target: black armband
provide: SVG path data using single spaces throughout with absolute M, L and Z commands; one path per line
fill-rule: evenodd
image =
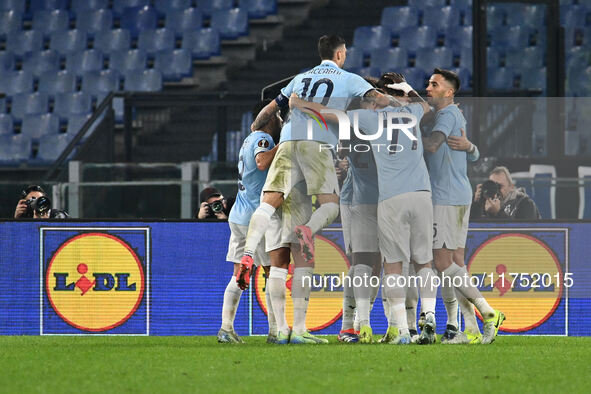
M 274 99 L 277 105 L 282 109 L 283 109 L 289 106 L 289 98 L 280 93 L 275 99 Z

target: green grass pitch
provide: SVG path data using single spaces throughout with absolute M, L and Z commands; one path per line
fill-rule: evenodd
M 48 393 L 85 393 L 249 392 L 275 392 L 312 393 L 396 391 L 424 392 L 586 392 L 591 369 L 591 338 L 543 337 L 500 337 L 490 346 L 447 345 L 417 346 L 339 344 L 333 336 L 329 345 L 267 345 L 264 337 L 244 338 L 247 343 L 243 345 L 218 344 L 213 337 L 0 337 L 0 392 L 13 393 L 43 392 Z

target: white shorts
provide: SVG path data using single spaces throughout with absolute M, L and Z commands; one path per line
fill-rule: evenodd
M 432 261 L 433 212 L 431 196 L 431 192 L 421 191 L 401 194 L 378 203 L 378 226 L 379 248 L 386 263 L 392 263 L 399 262 L 408 263 L 412 261 L 419 264 L 425 264 Z
M 466 243 L 468 229 L 470 210 L 470 205 L 458 206 L 449 206 L 435 205 L 433 208 L 433 249 L 447 249 L 454 250 L 460 248 L 464 248 Z
M 343 232 L 344 248 L 345 254 L 350 254 L 351 252 L 351 205 L 347 204 L 340 204 L 340 212 L 342 231 Z
M 236 223 L 229 222 L 231 232 L 226 259 L 227 261 L 239 264 L 244 254 L 244 250 L 246 239 L 246 235 L 248 231 L 248 226 L 236 224 Z M 253 257 L 254 263 L 258 266 L 270 266 L 270 259 L 268 253 L 265 252 L 264 244 L 262 240 L 258 245 Z
M 287 198 L 294 186 L 302 181 L 306 182 L 308 195 L 329 194 L 339 194 L 339 189 L 332 151 L 320 148 L 322 144 L 316 141 L 303 141 L 285 141 L 280 144 L 270 167 L 263 190 L 265 192 L 281 192 Z
M 378 237 L 377 208 L 377 204 L 360 204 L 360 205 L 351 205 L 351 216 L 350 239 L 351 251 L 354 253 L 361 253 L 365 252 L 370 253 L 375 253 L 379 252 Z
M 310 219 L 312 212 L 312 203 L 311 196 L 307 195 L 305 183 L 301 182 L 294 187 L 281 206 L 271 217 L 270 223 L 265 235 L 266 243 L 265 251 L 269 252 L 284 247 L 290 247 L 291 244 L 300 244 L 295 234 L 295 227 L 299 225 L 306 224 Z

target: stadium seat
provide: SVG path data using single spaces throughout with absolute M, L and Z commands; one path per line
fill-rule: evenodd
M 472 44 L 473 36 L 472 38 L 473 30 L 473 26 L 465 26 L 459 28 L 455 27 L 448 30 L 445 34 L 445 46 L 456 49 L 463 48 L 472 48 Z
M 60 58 L 58 53 L 53 50 L 44 50 L 46 51 L 35 52 L 31 52 L 25 55 L 23 59 L 22 69 L 30 72 L 37 77 L 46 72 L 51 71 L 57 72 L 60 68 Z
M 147 55 L 144 50 L 136 49 L 131 49 L 133 50 L 117 51 L 110 54 L 109 63 L 109 68 L 115 70 L 119 71 L 121 73 L 125 73 L 129 71 L 142 71 L 146 69 L 147 63 Z
M 79 52 L 85 50 L 87 46 L 87 36 L 86 32 L 76 29 L 71 30 L 61 31 L 51 33 L 50 44 L 50 49 L 55 50 L 62 55 L 67 55 L 74 52 Z
M 567 79 L 567 92 L 575 96 L 580 97 L 587 97 L 591 96 L 591 66 L 579 70 L 575 70 L 570 72 Z
M 400 69 L 408 67 L 408 55 L 406 50 L 398 47 L 399 48 L 376 49 L 372 51 L 370 62 L 371 66 L 380 69 L 380 73 L 391 71 L 396 71 Z
M 472 73 L 470 69 L 464 68 L 452 68 L 451 70 L 455 72 L 458 76 L 460 79 L 460 90 L 464 91 L 471 90 L 470 82 Z
M 578 219 L 591 219 L 591 167 L 580 166 L 578 167 L 579 189 L 579 210 Z
M 381 25 L 387 27 L 393 32 L 399 32 L 408 27 L 417 27 L 419 23 L 419 13 L 418 9 L 406 6 L 395 6 L 391 7 L 387 7 L 383 9 L 381 17 Z
M 142 8 L 146 6 L 151 6 L 151 0 L 117 0 L 113 2 L 113 8 L 114 12 L 118 15 L 122 15 L 125 11 L 126 8 Z
M 101 9 L 97 10 L 89 10 L 78 12 L 76 19 L 76 28 L 81 31 L 84 31 L 93 35 L 97 33 L 111 30 L 113 23 L 113 16 L 111 10 L 105 9 Z
M 507 14 L 507 24 L 510 26 L 518 26 L 516 25 L 527 26 L 532 28 L 536 28 L 546 24 L 545 17 L 545 6 L 539 5 L 522 6 L 519 12 L 515 12 Z
M 85 11 L 89 11 L 101 9 L 106 9 L 108 6 L 109 0 L 71 0 L 71 10 L 76 14 Z
M 18 56 L 22 56 L 29 52 L 41 51 L 43 47 L 43 35 L 37 31 L 29 30 L 31 31 L 15 31 L 8 35 L 6 45 L 6 49 Z
M 152 55 L 160 51 L 167 50 L 171 50 L 175 48 L 175 36 L 173 31 L 166 28 L 154 30 L 151 29 L 142 30 L 139 35 L 137 48 L 143 50 L 149 55 Z
M 184 10 L 170 10 L 166 15 L 166 20 L 165 25 L 168 30 L 179 33 L 194 31 L 200 28 L 203 24 L 201 11 L 196 8 L 188 8 Z
M 423 24 L 439 30 L 444 30 L 456 28 L 457 29 L 460 24 L 460 9 L 453 7 L 448 6 L 444 7 L 432 7 L 426 8 L 423 12 Z
M 217 10 L 228 10 L 234 6 L 234 0 L 201 0 L 197 2 L 197 6 L 201 11 L 204 17 L 208 18 L 213 16 L 213 12 Z
M 0 113 L 0 135 L 12 135 L 14 132 L 13 120 L 11 115 L 9 114 Z
M 91 49 L 80 52 L 69 54 L 66 58 L 66 69 L 73 72 L 77 75 L 80 76 L 89 71 L 98 71 L 103 69 L 104 65 L 104 57 L 102 51 L 95 49 Z
M 268 15 L 275 14 L 277 5 L 277 0 L 240 0 L 240 7 L 246 10 L 248 14 L 249 18 L 259 19 L 264 18 Z
M 33 75 L 27 71 L 21 70 L 19 71 L 13 71 L 4 73 L 0 79 L 0 91 L 8 95 L 14 95 L 20 93 L 28 93 L 33 91 L 34 81 Z
M 65 134 L 60 134 L 48 135 L 40 138 L 38 152 L 33 164 L 48 164 L 53 162 L 58 159 L 70 142 L 73 137 L 69 134 L 63 133 Z
M 187 50 L 181 49 L 177 49 L 177 50 L 163 51 L 155 55 L 154 68 L 160 71 L 162 74 L 164 81 L 178 81 L 185 77 L 189 77 L 193 75 L 193 71 L 191 54 Z
M 13 71 L 15 66 L 15 61 L 14 56 L 12 52 L 5 51 L 1 51 L 0 54 L 0 72 L 11 71 Z
M 18 31 L 22 30 L 22 14 L 18 12 L 12 11 L 4 11 L 0 13 L 0 36 L 5 36 L 11 32 Z
M 4 0 L 0 1 L 0 11 L 13 11 L 21 13 L 21 14 L 25 12 L 26 6 L 26 2 L 22 0 Z
M 68 118 L 72 115 L 90 114 L 92 110 L 92 99 L 90 95 L 84 92 L 75 92 L 73 93 L 65 93 L 57 94 L 55 100 L 53 112 L 61 118 Z
M 533 193 L 532 197 L 536 203 L 543 219 L 556 219 L 555 204 L 555 200 L 556 186 L 552 184 L 554 179 L 556 178 L 556 168 L 552 165 L 536 165 L 532 164 L 530 167 L 530 174 L 534 177 L 533 186 Z
M 379 69 L 375 67 L 363 67 L 359 68 L 352 68 L 350 71 L 363 77 L 375 77 L 373 78 L 379 77 L 380 73 Z
M 488 89 L 505 90 L 509 90 L 514 89 L 514 75 L 513 70 L 504 67 L 502 68 L 490 68 L 487 70 L 488 84 Z
M 545 56 L 544 49 L 540 47 L 526 47 L 519 50 L 514 50 L 506 54 L 506 59 L 505 63 L 506 67 L 517 68 L 540 68 L 544 66 L 545 62 Z
M 52 134 L 58 134 L 60 125 L 59 117 L 50 113 L 46 113 L 41 115 L 29 115 L 24 118 L 21 128 L 21 134 L 30 138 L 34 141 L 37 141 L 40 137 Z
M 362 50 L 358 50 L 354 47 L 349 47 L 351 48 L 347 48 L 345 63 L 343 67 L 348 70 L 354 68 L 362 68 L 364 65 L 364 54 Z
M 509 27 L 505 26 L 489 31 L 491 38 L 491 47 L 501 48 L 520 49 L 529 45 L 529 30 L 518 25 Z
M 128 50 L 131 46 L 131 36 L 128 30 L 124 29 L 115 29 L 111 30 L 108 30 L 97 33 L 95 37 L 93 47 L 96 49 L 100 50 L 104 53 L 110 53 L 115 51 L 119 51 Z
M 391 32 L 388 27 L 380 26 L 362 26 L 356 28 L 354 32 L 353 44 L 358 51 L 363 51 L 363 53 L 368 54 L 373 50 L 379 48 L 386 48 L 391 47 Z M 416 30 L 416 27 L 411 29 Z
M 400 35 L 399 46 L 408 49 L 409 51 L 413 51 L 419 48 L 433 48 L 437 46 L 437 38 L 438 38 L 436 30 L 429 26 L 422 26 L 418 28 L 409 27 L 403 30 Z
M 32 149 L 32 144 L 31 139 L 21 133 L 16 135 L 8 135 L 0 136 L 0 163 L 7 165 L 18 165 L 26 161 L 31 157 Z
M 471 9 L 473 4 L 472 0 L 450 0 L 448 5 L 464 10 Z
M 32 10 L 47 10 L 64 9 L 68 9 L 68 0 L 30 0 L 30 4 L 29 9 Z
M 119 91 L 120 75 L 118 71 L 114 70 L 103 70 L 99 71 L 91 71 L 84 74 L 82 80 L 82 91 L 91 95 L 97 98 L 98 102 L 102 101 L 109 93 Z
M 51 71 L 43 74 L 39 77 L 38 91 L 53 96 L 59 93 L 75 92 L 77 83 L 75 74 L 69 71 L 63 70 L 55 72 Z
M 583 6 L 577 5 L 571 5 L 567 6 L 560 6 L 560 26 L 577 27 L 584 27 L 586 22 L 587 9 Z
M 11 113 L 14 118 L 21 119 L 29 115 L 40 115 L 48 112 L 49 106 L 49 102 L 48 95 L 44 93 L 37 92 L 33 93 L 23 93 L 12 96 L 12 104 Z
M 2 97 L 1 99 L 0 97 L 0 114 L 2 114 L 6 113 L 6 97 Z
M 192 0 L 154 0 L 154 7 L 158 13 L 162 16 L 166 15 L 169 11 L 173 11 L 184 10 L 192 6 Z
M 157 29 L 157 13 L 152 7 L 148 6 L 143 7 L 133 7 L 124 9 L 121 18 L 121 27 L 129 30 L 132 38 L 136 38 L 141 30 L 150 29 Z
M 520 73 L 521 77 L 521 81 L 520 88 L 525 89 L 540 89 L 545 92 L 546 88 L 546 84 L 547 80 L 545 67 L 539 67 L 541 68 L 529 69 L 523 69 Z
M 69 12 L 66 10 L 57 9 L 55 10 L 40 10 L 34 12 L 32 26 L 33 30 L 40 31 L 45 37 L 49 37 L 52 33 L 60 31 L 65 31 L 69 29 Z
M 209 28 L 203 28 L 196 31 L 186 32 L 183 35 L 182 44 L 182 48 L 191 52 L 193 59 L 206 59 L 212 56 L 218 55 L 221 53 L 220 40 L 220 36 L 217 30 Z M 350 56 L 348 52 L 347 57 Z
M 149 69 L 141 72 L 130 72 L 125 75 L 124 84 L 124 91 L 140 91 L 145 92 L 160 91 L 162 88 L 162 75 L 160 71 L 153 69 Z
M 417 51 L 416 56 L 415 67 L 420 67 L 427 73 L 431 73 L 435 67 L 449 68 L 453 68 L 453 54 L 452 50 L 446 47 L 439 47 L 435 48 L 422 48 Z
M 490 31 L 496 29 L 505 24 L 506 14 L 505 9 L 500 6 L 500 4 L 495 5 L 487 5 L 487 27 Z
M 411 68 L 407 68 L 402 71 L 403 74 L 408 83 L 416 89 L 421 90 L 425 89 L 426 87 L 427 74 L 420 68 L 416 67 Z
M 72 137 L 76 135 L 81 129 L 87 121 L 91 116 L 90 114 L 84 114 L 80 115 L 73 115 L 68 118 L 67 122 L 67 126 L 66 133 Z
M 234 9 L 218 10 L 214 10 L 211 21 L 211 27 L 216 28 L 220 33 L 222 39 L 235 39 L 241 36 L 248 35 L 249 30 L 248 17 L 247 12 L 239 8 L 232 8 Z
M 446 0 L 408 0 L 408 6 L 420 9 L 422 9 L 426 7 L 442 7 L 446 6 Z

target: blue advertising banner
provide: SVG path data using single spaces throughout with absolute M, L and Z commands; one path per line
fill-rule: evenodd
M 3 221 L 0 227 L 0 335 L 215 335 L 220 327 L 223 293 L 232 274 L 232 264 L 225 261 L 230 232 L 227 223 L 199 223 L 186 221 L 102 222 L 63 221 L 55 222 L 23 221 Z M 474 282 L 493 307 L 503 310 L 507 317 L 501 333 L 513 335 L 560 335 L 591 336 L 591 288 L 591 268 L 585 258 L 591 255 L 591 244 L 586 240 L 591 223 L 578 222 L 572 223 L 545 222 L 541 223 L 471 223 L 464 258 Z M 335 334 L 339 332 L 342 310 L 342 277 L 348 272 L 349 260 L 343 252 L 342 233 L 340 227 L 331 227 L 316 238 L 316 265 L 307 319 L 308 328 L 320 334 Z M 267 333 L 265 282 L 262 270 L 257 270 L 251 289 L 244 292 L 236 317 L 235 330 L 242 335 Z M 387 326 L 379 293 L 370 318 L 375 333 L 385 332 Z M 446 314 L 440 298 L 437 304 L 437 326 L 444 330 Z M 289 300 L 286 314 L 291 323 L 293 309 Z M 289 296 L 291 288 L 291 274 L 286 284 Z

